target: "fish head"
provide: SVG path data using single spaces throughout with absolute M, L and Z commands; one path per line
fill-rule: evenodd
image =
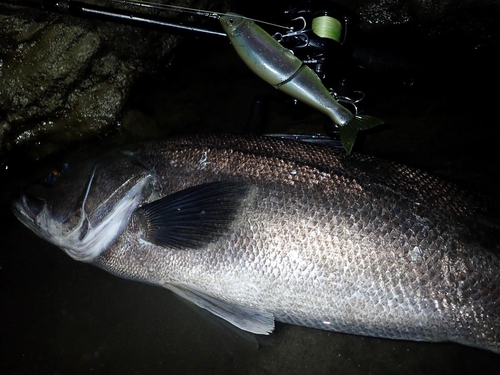
M 133 212 L 144 199 L 148 199 L 155 193 L 158 183 L 154 171 L 141 163 L 128 153 L 120 153 L 67 166 L 63 170 L 51 172 L 44 182 L 30 186 L 13 203 L 13 212 L 20 221 L 42 238 L 58 246 L 73 258 L 80 261 L 91 262 L 110 246 L 124 230 Z
M 231 39 L 239 34 L 249 26 L 249 20 L 244 17 L 237 14 L 229 12 L 219 18 L 224 31 L 228 36 Z

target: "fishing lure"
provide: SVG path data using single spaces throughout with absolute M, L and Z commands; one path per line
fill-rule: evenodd
M 381 119 L 371 116 L 354 114 L 337 102 L 313 70 L 306 65 L 289 50 L 285 48 L 264 30 L 255 24 L 252 20 L 233 13 L 228 13 L 220 17 L 220 21 L 235 50 L 243 61 L 254 73 L 277 89 L 310 106 L 327 115 L 339 128 L 341 141 L 348 154 L 352 150 L 358 130 L 365 130 L 384 123 Z
M 223 13 L 183 7 L 173 5 L 149 3 L 144 1 L 111 0 L 115 2 L 124 2 L 157 9 L 168 9 L 176 11 L 190 13 L 220 20 L 223 29 L 239 56 L 248 67 L 262 79 L 281 91 L 327 115 L 339 128 L 340 139 L 347 153 L 351 153 L 357 134 L 358 130 L 365 130 L 384 123 L 381 119 L 371 116 L 354 114 L 338 102 L 327 89 L 314 71 L 254 22 L 256 20 L 233 13 Z M 329 37 L 329 33 L 325 28 L 325 24 L 314 25 L 314 18 L 313 28 L 318 36 Z M 329 26 L 336 36 L 332 39 L 339 41 L 341 30 L 340 22 L 330 17 L 325 17 L 339 23 L 338 25 Z M 263 21 L 257 21 L 278 27 L 289 28 Z M 290 31 L 282 36 L 289 36 L 297 33 Z
M 201 27 L 170 22 L 165 19 L 133 13 L 120 9 L 111 9 L 100 6 L 77 1 L 40 0 L 36 2 L 29 1 L 26 5 L 41 7 L 42 9 L 88 17 L 92 16 L 103 19 L 175 30 L 180 32 L 201 33 L 228 37 L 236 51 L 248 67 L 261 78 L 278 89 L 320 111 L 328 116 L 339 128 L 341 142 L 348 153 L 352 150 L 358 131 L 371 128 L 384 122 L 376 117 L 354 114 L 336 101 L 314 71 L 260 27 L 255 24 L 255 20 L 232 13 L 223 13 L 144 1 L 128 0 L 109 0 L 116 3 L 160 10 L 171 10 L 183 13 L 189 13 L 210 18 L 219 19 L 224 32 Z M 329 38 L 340 41 L 341 26 L 338 20 L 327 16 L 313 18 L 313 32 L 320 37 Z M 287 33 L 280 36 L 285 37 L 300 35 L 307 38 L 306 34 L 301 31 L 295 31 L 291 28 L 262 21 L 257 21 L 276 27 L 288 29 Z M 326 19 L 330 22 L 318 22 Z

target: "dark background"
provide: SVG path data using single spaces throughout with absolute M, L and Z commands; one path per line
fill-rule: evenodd
M 181 133 L 210 132 L 241 132 L 248 117 L 252 101 L 258 95 L 270 101 L 264 131 L 275 133 L 313 133 L 321 131 L 325 117 L 304 106 L 293 106 L 288 99 L 250 73 L 225 40 L 188 39 L 175 50 L 175 57 L 167 67 L 152 74 L 143 74 L 134 84 L 123 115 L 112 131 L 35 161 L 21 150 L 11 150 L 4 160 L 0 177 L 3 191 L 0 200 L 0 372 L 8 374 L 152 374 L 382 374 L 395 373 L 418 374 L 500 374 L 500 355 L 450 343 L 421 343 L 360 337 L 278 324 L 276 332 L 257 349 L 257 344 L 218 324 L 160 288 L 120 279 L 91 266 L 76 262 L 55 247 L 41 240 L 15 220 L 9 209 L 10 199 L 22 186 L 45 175 L 49 166 L 137 141 Z M 453 181 L 476 194 L 487 195 L 494 210 L 499 189 L 498 141 L 499 137 L 497 49 L 495 43 L 477 43 L 464 37 L 466 16 L 458 22 L 460 28 L 424 34 L 414 24 L 410 27 L 394 25 L 371 33 L 360 29 L 356 36 L 359 46 L 380 51 L 381 60 L 356 73 L 352 83 L 367 94 L 365 112 L 383 118 L 388 124 L 367 132 L 359 139 L 355 151 L 375 155 L 422 168 Z M 246 8 L 239 6 L 240 13 L 256 16 L 260 13 L 270 16 L 263 1 Z

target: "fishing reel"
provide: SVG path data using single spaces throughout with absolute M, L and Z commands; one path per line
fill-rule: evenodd
M 298 6 L 294 6 L 287 9 L 283 12 L 285 16 L 294 29 L 286 33 L 276 33 L 274 36 L 279 42 L 287 48 L 293 50 L 296 55 L 306 63 L 323 79 L 326 74 L 327 62 L 331 56 L 335 57 L 334 61 L 339 61 L 340 56 L 340 62 L 332 62 L 335 66 L 331 68 L 338 68 L 340 64 L 345 64 L 347 59 L 347 30 L 350 24 L 350 20 L 353 16 L 348 15 L 348 11 L 332 3 L 328 3 L 324 6 L 315 3 L 314 5 L 310 2 Z
M 272 47 L 267 53 L 280 55 L 284 47 L 298 57 L 284 73 L 284 77 L 274 77 L 272 68 L 268 73 L 274 78 L 270 82 L 265 74 L 264 80 L 281 90 L 291 81 L 312 85 L 321 89 L 311 92 L 313 96 L 320 92 L 328 100 L 334 98 L 336 102 L 342 102 L 343 110 L 358 115 L 358 104 L 364 97 L 364 93 L 351 90 L 350 79 L 354 65 L 347 30 L 355 16 L 339 5 L 331 2 L 320 2 L 310 0 L 295 6 L 291 6 L 283 11 L 283 16 L 289 27 L 248 17 L 237 16 L 252 23 L 261 23 L 266 29 L 273 28 L 287 31 L 275 32 L 274 37 L 281 45 Z M 127 24 L 136 26 L 188 35 L 207 35 L 226 38 L 230 36 L 221 27 L 220 20 L 231 13 L 226 13 L 183 7 L 144 0 L 109 0 L 109 4 L 95 4 L 84 1 L 62 0 L 0 0 L 10 2 L 20 2 L 24 5 L 60 13 Z M 204 17 L 198 22 L 185 21 L 166 17 L 163 13 L 173 11 Z M 270 56 L 259 56 L 260 50 L 245 40 L 239 46 L 247 49 L 244 54 L 244 60 L 248 60 L 247 52 L 259 59 Z M 259 27 L 262 31 L 253 36 L 262 39 L 265 45 L 267 38 L 272 39 L 268 32 Z M 304 64 L 318 76 L 305 74 Z M 333 124 L 342 121 L 333 115 Z M 259 69 L 267 70 L 267 65 L 263 64 Z M 209 26 L 208 18 L 216 23 Z M 298 98 L 291 94 L 296 104 Z M 144 12 L 144 9 L 152 10 L 155 12 Z M 327 106 L 319 105 L 320 109 Z M 336 129 L 337 125 L 330 125 Z M 270 62 L 274 63 L 280 59 Z
M 272 36 L 286 48 L 290 50 L 315 72 L 329 90 L 336 100 L 349 107 L 355 113 L 359 112 L 357 105 L 365 96 L 363 92 L 353 90 L 350 84 L 350 77 L 354 66 L 348 32 L 355 18 L 355 14 L 337 4 L 330 2 L 321 3 L 310 1 L 287 8 L 283 13 L 287 21 L 293 28 L 289 31 L 284 33 L 278 32 Z

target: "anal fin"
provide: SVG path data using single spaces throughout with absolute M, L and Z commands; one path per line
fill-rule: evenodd
M 221 318 L 241 329 L 255 334 L 266 335 L 270 334 L 274 329 L 275 323 L 273 314 L 263 311 L 259 311 L 244 307 L 230 304 L 210 296 L 190 286 L 183 284 L 169 284 L 164 286 L 185 299 Z

